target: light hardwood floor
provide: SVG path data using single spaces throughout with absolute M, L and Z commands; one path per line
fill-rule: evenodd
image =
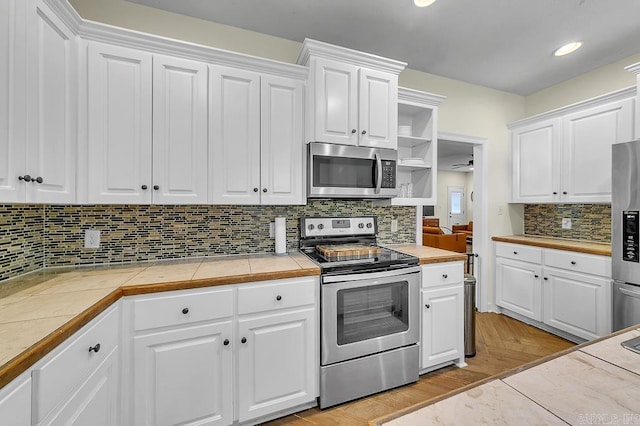
M 421 376 L 418 382 L 324 410 L 314 408 L 272 421 L 264 424 L 269 426 L 288 425 L 308 426 L 313 425 L 338 425 L 342 426 L 365 425 L 371 420 L 428 400 L 448 392 L 479 381 L 491 376 L 502 373 L 543 357 L 574 346 L 571 342 L 503 315 L 488 313 L 477 313 L 476 318 L 476 356 L 465 360 L 469 366 L 461 369 L 454 366 L 447 367 Z

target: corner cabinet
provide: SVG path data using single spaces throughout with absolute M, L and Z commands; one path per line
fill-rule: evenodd
M 572 340 L 591 340 L 609 334 L 611 330 L 611 261 L 609 257 L 515 244 L 496 242 L 496 304 L 507 314 L 521 320 L 533 320 L 532 324 Z
M 426 265 L 422 266 L 421 313 L 422 332 L 420 342 L 421 359 L 420 366 L 421 373 L 433 370 L 452 363 L 462 367 L 466 365 L 464 361 L 464 305 L 463 262 L 451 262 L 442 264 Z
M 520 203 L 611 203 L 611 147 L 613 143 L 632 140 L 634 132 L 634 113 L 635 103 L 630 90 L 623 90 L 518 122 L 509 125 L 510 133 L 510 202 Z
M 310 67 L 309 84 L 307 95 L 307 141 L 322 142 L 393 149 L 397 149 L 397 129 L 398 75 L 407 64 L 312 40 L 305 39 L 302 50 L 296 63 Z
M 76 201 L 76 171 L 77 83 L 78 73 L 77 64 L 78 42 L 76 34 L 40 0 L 17 1 L 5 0 L 0 3 L 0 57 L 7 66 L 0 67 L 0 147 L 0 202 L 72 203 Z
M 209 164 L 210 176 L 210 201 L 215 204 L 305 204 L 303 166 L 304 80 L 270 75 L 227 67 L 210 65 L 210 98 L 211 114 Z

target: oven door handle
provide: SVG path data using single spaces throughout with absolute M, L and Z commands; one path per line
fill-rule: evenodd
M 375 194 L 379 194 L 381 189 L 382 179 L 382 164 L 381 160 L 380 153 L 376 151 L 375 154 L 376 167 L 375 184 L 376 185 L 375 190 Z
M 349 281 L 359 281 L 376 279 L 396 276 L 397 277 L 420 272 L 422 267 L 416 266 L 414 267 L 393 269 L 387 271 L 368 273 L 361 273 L 342 275 L 337 275 L 333 276 L 331 275 L 322 277 L 323 284 L 328 284 Z

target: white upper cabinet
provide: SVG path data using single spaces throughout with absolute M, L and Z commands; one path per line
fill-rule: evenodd
M 210 193 L 211 202 L 215 204 L 304 204 L 303 185 L 303 85 L 302 80 L 264 75 L 258 73 L 226 67 L 210 65 L 211 147 L 209 155 L 211 172 Z
M 88 168 L 86 177 L 88 184 L 88 203 L 150 203 L 152 199 L 151 165 L 152 141 L 152 54 L 127 48 L 99 43 L 90 43 L 88 47 Z
M 0 200 L 6 202 L 26 202 L 71 203 L 76 201 L 75 175 L 76 171 L 77 73 L 77 42 L 75 34 L 41 1 L 0 1 L 0 20 L 4 21 L 0 27 L 0 56 L 8 66 L 0 67 L 0 154 Z
M 158 55 L 122 47 L 90 42 L 88 54 L 89 113 L 88 120 L 88 201 L 97 203 L 178 204 L 207 203 L 207 65 L 198 62 Z
M 613 143 L 628 141 L 633 138 L 634 124 L 634 100 L 627 89 L 510 125 L 511 175 L 510 202 L 523 203 L 609 203 L 611 199 L 611 147 Z
M 397 149 L 397 131 L 398 75 L 407 64 L 400 62 L 312 40 L 306 39 L 297 62 L 310 67 L 310 84 L 307 93 L 307 142 L 322 142 Z
M 207 202 L 207 119 L 207 65 L 203 63 L 164 56 L 155 55 L 153 61 L 153 202 L 164 204 L 203 204 Z

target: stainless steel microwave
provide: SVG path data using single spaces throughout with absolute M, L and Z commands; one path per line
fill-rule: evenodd
M 308 171 L 308 188 L 307 197 L 312 198 L 391 198 L 397 195 L 396 183 L 397 165 L 397 150 L 311 142 L 309 146 Z

